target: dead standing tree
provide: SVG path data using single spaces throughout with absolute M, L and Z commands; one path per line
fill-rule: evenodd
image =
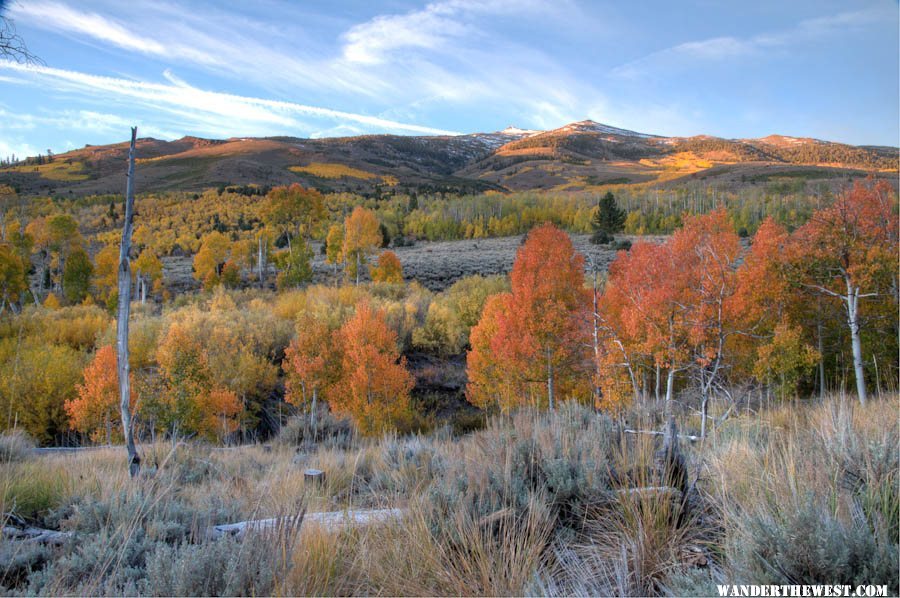
M 120 398 L 121 417 L 126 448 L 128 454 L 129 472 L 132 477 L 136 477 L 140 468 L 140 459 L 134 443 L 130 396 L 129 335 L 129 324 L 131 293 L 130 249 L 131 249 L 134 194 L 134 176 L 135 148 L 137 127 L 132 127 L 128 164 L 125 203 L 125 213 L 118 268 L 118 309 L 117 332 L 117 363 Z

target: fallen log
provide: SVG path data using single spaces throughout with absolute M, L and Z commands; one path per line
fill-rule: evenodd
M 366 525 L 400 518 L 405 513 L 403 509 L 391 509 L 357 510 L 310 513 L 301 514 L 297 516 L 244 521 L 231 524 L 224 524 L 207 527 L 206 536 L 209 540 L 228 536 L 240 539 L 245 537 L 247 533 L 277 529 L 281 526 L 299 526 L 304 523 L 320 525 L 326 528 L 334 529 L 351 525 Z
M 623 431 L 627 434 L 643 434 L 657 436 L 665 436 L 665 432 L 656 431 L 648 430 L 638 430 L 626 429 Z M 700 440 L 699 436 L 690 435 L 682 434 L 677 434 L 678 438 L 687 440 L 691 442 L 696 442 Z
M 74 533 L 31 527 L 20 528 L 8 525 L 2 527 L 2 537 L 7 540 L 49 545 L 56 546 L 60 546 L 73 537 Z

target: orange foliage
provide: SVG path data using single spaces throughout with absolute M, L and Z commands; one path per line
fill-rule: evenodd
M 403 283 L 403 277 L 402 265 L 397 255 L 391 251 L 385 251 L 379 256 L 378 265 L 370 269 L 371 279 L 376 282 L 395 283 Z
M 285 388 L 285 400 L 293 405 L 307 409 L 311 407 L 312 396 L 325 389 L 335 378 L 334 370 L 340 357 L 336 352 L 328 326 L 323 322 L 312 317 L 304 317 L 297 323 L 297 336 L 286 350 L 283 366 L 286 375 Z
M 473 350 L 470 354 L 470 376 L 476 380 L 485 380 L 485 371 L 494 370 L 498 375 L 497 385 L 510 390 L 497 396 L 496 387 L 492 394 L 498 398 L 503 408 L 513 407 L 527 400 L 539 405 L 553 407 L 557 398 L 584 398 L 590 395 L 590 385 L 587 331 L 589 293 L 584 287 L 584 258 L 576 252 L 568 235 L 551 224 L 546 224 L 532 230 L 518 252 L 511 276 L 512 292 L 504 303 L 495 302 L 485 314 L 496 319 L 495 323 L 484 318 L 473 331 Z M 486 398 L 479 381 L 471 387 L 473 403 L 484 403 Z M 490 350 L 475 349 L 476 343 L 483 344 L 490 333 Z
M 850 190 L 840 195 L 831 207 L 817 211 L 806 224 L 795 232 L 794 256 L 806 264 L 807 273 L 812 282 L 838 294 L 847 293 L 847 283 L 856 288 L 877 290 L 889 287 L 897 271 L 898 219 L 895 213 L 896 197 L 892 187 L 887 181 L 881 180 L 875 183 L 856 181 Z
M 471 348 L 467 355 L 467 373 L 468 381 L 466 391 L 467 400 L 481 409 L 489 409 L 495 406 L 499 407 L 515 405 L 517 394 L 512 389 L 508 376 L 502 376 L 503 365 L 497 358 L 492 349 L 492 342 L 497 333 L 501 316 L 509 311 L 511 297 L 510 293 L 500 293 L 487 298 L 480 320 L 471 330 L 470 335 Z
M 409 412 L 409 394 L 413 386 L 413 380 L 405 365 L 405 359 L 399 356 L 396 333 L 387 326 L 382 312 L 373 310 L 366 302 L 358 304 L 355 314 L 334 334 L 335 343 L 341 350 L 340 376 L 328 393 L 330 405 L 336 412 L 352 416 L 363 433 L 378 432 L 404 417 Z
M 66 401 L 65 410 L 74 429 L 89 435 L 95 443 L 104 440 L 108 443 L 122 437 L 118 419 L 119 397 L 117 358 L 114 347 L 110 345 L 105 345 L 97 350 L 92 360 L 84 371 L 84 383 L 77 385 L 78 396 Z M 136 393 L 133 373 L 131 377 L 132 403 L 136 411 L 139 399 Z

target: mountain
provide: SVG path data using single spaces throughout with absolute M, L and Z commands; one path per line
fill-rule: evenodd
M 526 130 L 511 126 L 501 131 L 453 136 L 418 136 L 377 135 L 316 139 L 287 137 L 210 139 L 187 137 L 168 142 L 145 137 L 137 142 L 136 188 L 140 191 L 195 190 L 225 185 L 269 186 L 296 182 L 325 190 L 367 193 L 380 189 L 465 192 L 539 190 L 597 190 L 612 185 L 653 184 L 667 187 L 699 179 L 722 186 L 738 186 L 777 179 L 827 180 L 868 173 L 897 173 L 899 149 L 891 147 L 855 146 L 812 139 L 774 135 L 758 139 L 727 139 L 709 136 L 666 137 L 627 130 L 587 120 L 546 131 Z M 121 193 L 124 188 L 124 163 L 128 149 L 126 142 L 102 146 L 89 146 L 52 157 L 52 161 L 32 158 L 0 169 L 0 184 L 10 184 L 24 195 Z

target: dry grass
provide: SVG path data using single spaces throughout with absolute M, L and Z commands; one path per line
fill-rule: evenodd
M 684 446 L 690 482 L 699 474 L 697 492 L 684 501 L 679 493 L 630 490 L 663 484 L 653 466 L 657 448 L 653 437 L 620 435 L 613 421 L 571 404 L 550 415 L 525 412 L 491 421 L 486 429 L 458 440 L 442 432 L 423 437 L 354 438 L 310 452 L 298 452 L 287 442 L 225 450 L 162 444 L 142 447 L 146 473 L 137 482 L 126 477 L 123 454 L 112 449 L 26 457 L 0 464 L 3 508 L 45 527 L 74 531 L 78 540 L 56 549 L 24 548 L 6 540 L 0 544 L 0 580 L 7 591 L 40 594 L 532 595 L 679 594 L 710 592 L 714 580 L 729 583 L 886 583 L 895 590 L 899 507 L 897 396 L 860 407 L 842 396 L 807 405 L 785 404 L 756 414 L 733 416 L 714 431 L 705 445 Z M 204 541 L 204 529 L 212 524 L 317 511 L 388 507 L 406 508 L 403 520 L 337 530 L 311 524 L 249 535 L 245 540 Z M 302 476 L 306 466 L 326 470 L 325 484 L 309 484 Z

